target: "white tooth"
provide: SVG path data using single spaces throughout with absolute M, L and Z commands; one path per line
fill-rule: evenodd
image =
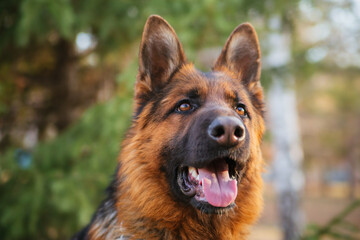
M 193 175 L 193 171 L 194 172 L 197 170 L 193 167 L 189 167 L 188 170 L 191 175 Z
M 193 178 L 197 179 L 198 178 L 198 174 L 197 173 L 196 168 L 192 167 L 189 167 L 189 172 Z
M 197 178 L 198 180 L 199 176 L 197 172 L 195 168 L 195 171 L 193 172 L 193 176 L 196 180 Z

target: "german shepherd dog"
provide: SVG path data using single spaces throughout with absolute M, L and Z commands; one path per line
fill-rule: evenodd
M 108 190 L 108 196 L 98 209 L 89 225 L 76 235 L 72 239 L 104 240 L 117 239 L 170 239 L 213 240 L 246 239 L 249 226 L 256 220 L 262 208 L 262 182 L 261 175 L 263 164 L 260 145 L 264 129 L 264 115 L 263 92 L 260 83 L 260 50 L 256 32 L 249 23 L 239 25 L 230 35 L 221 53 L 210 72 L 201 72 L 186 60 L 182 47 L 173 29 L 163 18 L 154 15 L 149 17 L 144 28 L 139 54 L 139 69 L 135 86 L 134 109 L 132 125 L 123 142 L 115 176 Z

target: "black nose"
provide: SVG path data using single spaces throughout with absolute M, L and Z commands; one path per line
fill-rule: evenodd
M 226 147 L 231 147 L 235 146 L 243 140 L 244 140 L 245 136 L 245 128 L 241 120 L 235 117 L 225 116 L 220 116 L 213 120 L 213 122 L 209 125 L 208 130 L 208 135 L 220 145 Z

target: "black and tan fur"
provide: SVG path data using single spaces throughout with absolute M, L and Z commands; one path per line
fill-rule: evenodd
M 264 131 L 263 108 L 263 95 L 260 83 L 260 49 L 255 31 L 249 23 L 241 24 L 232 32 L 211 72 L 203 73 L 186 60 L 182 47 L 174 31 L 166 21 L 158 16 L 151 16 L 146 23 L 139 52 L 139 70 L 135 87 L 134 112 L 132 125 L 124 139 L 118 161 L 118 168 L 108 191 L 108 197 L 98 209 L 90 224 L 73 238 L 93 240 L 124 239 L 214 239 L 219 240 L 246 239 L 249 226 L 256 220 L 262 208 L 262 182 L 261 175 L 263 163 L 260 148 L 261 139 Z M 183 166 L 194 166 L 201 169 L 215 159 L 231 158 L 237 181 L 237 196 L 233 204 L 226 207 L 215 207 L 195 199 L 180 186 L 182 179 L 179 175 Z M 220 117 L 239 122 L 241 141 L 237 138 L 235 142 L 221 142 L 209 133 L 210 125 Z

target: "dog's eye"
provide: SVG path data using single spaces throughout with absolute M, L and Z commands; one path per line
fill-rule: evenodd
M 176 110 L 178 111 L 176 112 L 186 112 L 191 110 L 192 108 L 191 104 L 188 102 L 184 102 L 182 103 L 178 106 Z
M 242 104 L 238 104 L 235 109 L 237 113 L 241 116 L 246 116 L 248 115 L 244 105 Z

